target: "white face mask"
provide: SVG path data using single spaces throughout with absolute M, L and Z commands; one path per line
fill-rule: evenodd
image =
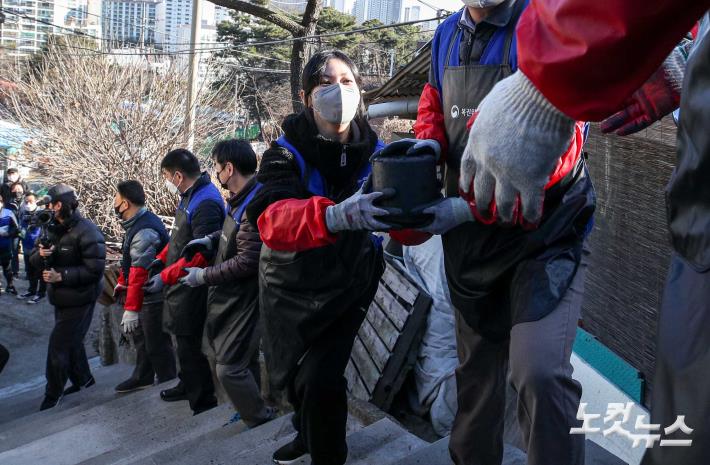
M 315 92 L 312 97 L 313 101 L 313 109 L 325 120 L 333 124 L 345 124 L 350 123 L 354 118 L 360 105 L 360 95 L 358 87 L 349 87 L 338 83 L 322 87 Z
M 495 6 L 499 5 L 506 0 L 462 0 L 464 5 L 476 8 L 486 8 Z
M 178 188 L 175 184 L 173 184 L 172 180 L 175 176 L 175 174 L 174 174 L 172 179 L 170 180 L 165 179 L 165 185 L 167 189 L 170 193 L 174 195 L 178 195 L 180 192 Z

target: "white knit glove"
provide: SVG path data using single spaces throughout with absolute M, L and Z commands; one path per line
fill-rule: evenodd
M 504 223 L 512 223 L 518 195 L 520 198 L 523 218 L 530 223 L 536 224 L 541 220 L 544 195 L 544 189 L 559 159 L 567 148 L 573 135 L 575 122 L 555 108 L 534 86 L 522 72 L 518 71 L 511 76 L 499 82 L 483 100 L 478 109 L 479 113 L 470 131 L 468 142 L 463 155 L 459 182 L 461 190 L 469 196 L 473 185 L 473 194 L 478 211 L 485 217 L 493 199 L 497 205 L 498 219 Z
M 127 334 L 131 333 L 137 329 L 139 324 L 139 316 L 138 312 L 127 310 L 125 310 L 122 318 L 121 325 L 123 328 L 123 332 Z

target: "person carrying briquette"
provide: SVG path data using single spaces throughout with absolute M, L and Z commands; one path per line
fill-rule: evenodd
M 185 268 L 207 265 L 212 254 L 205 251 L 196 252 L 190 260 L 180 256 L 184 248 L 192 240 L 203 237 L 221 229 L 225 215 L 224 201 L 217 187 L 212 184 L 209 174 L 201 171 L 199 161 L 191 152 L 185 149 L 177 149 L 168 153 L 161 162 L 161 170 L 167 190 L 180 198 L 168 243 L 149 267 L 149 271 L 163 269 L 146 282 L 144 289 L 147 294 L 163 292 L 164 304 L 163 323 L 165 328 L 175 336 L 177 356 L 180 368 L 178 385 L 160 392 L 161 399 L 168 402 L 187 400 L 195 416 L 217 405 L 209 362 L 202 351 L 202 341 L 207 305 L 207 287 L 192 288 L 178 281 L 187 274 Z
M 187 245 L 183 255 L 189 255 L 199 250 L 216 251 L 214 264 L 205 268 L 196 267 L 186 268 L 188 274 L 179 281 L 191 287 L 208 286 L 207 314 L 204 332 L 208 350 L 214 355 L 217 376 L 236 411 L 231 421 L 242 420 L 251 428 L 275 418 L 275 410 L 266 406 L 260 392 L 259 346 L 261 338 L 258 293 L 258 265 L 262 243 L 257 230 L 246 218 L 246 208 L 262 187 L 256 180 L 257 157 L 250 144 L 243 140 L 229 139 L 217 143 L 212 150 L 212 160 L 214 164 L 214 176 L 223 188 L 229 191 L 228 210 L 222 229 L 202 238 L 195 239 Z
M 301 97 L 306 109 L 286 117 L 282 125 L 284 133 L 263 155 L 257 179 L 263 186 L 247 206 L 247 217 L 252 225 L 257 225 L 263 243 L 259 264 L 259 302 L 264 327 L 263 342 L 268 374 L 275 387 L 286 391 L 295 411 L 292 421 L 297 432 L 295 439 L 277 450 L 272 457 L 276 464 L 288 464 L 309 453 L 313 465 L 337 465 L 345 463 L 348 451 L 346 439 L 347 400 L 344 373 L 357 332 L 374 297 L 384 266 L 383 254 L 379 239 L 368 231 L 390 229 L 379 219 L 391 213 L 374 204 L 388 192 L 367 192 L 367 178 L 371 172 L 370 157 L 384 146 L 365 119 L 361 94 L 362 82 L 356 65 L 345 53 L 334 50 L 318 52 L 311 57 L 303 70 Z
M 523 220 L 531 207 L 502 184 L 495 185 L 495 197 L 475 196 L 475 201 L 458 185 L 469 134 L 468 126 L 484 98 L 498 82 L 513 74 L 517 68 L 516 25 L 529 0 L 464 0 L 464 7 L 439 25 L 432 41 L 430 76 L 421 96 L 414 131 L 418 139 L 434 139 L 440 144 L 445 170 L 445 200 L 423 212 L 433 214 L 433 222 L 421 231 L 442 235 L 446 275 L 456 319 L 456 333 L 459 364 L 456 373 L 458 407 L 448 447 L 455 465 L 500 464 L 503 452 L 503 423 L 507 380 L 511 383 L 519 401 L 518 420 L 530 465 L 581 465 L 584 460 L 584 437 L 568 433 L 578 423 L 576 417 L 582 386 L 572 378 L 571 354 L 582 304 L 585 265 L 583 247 L 595 206 L 595 194 L 582 154 L 585 124 L 575 123 L 568 144 L 548 154 L 557 161 L 548 178 L 542 223 L 536 226 Z M 489 130 L 499 139 L 516 139 L 516 131 L 503 132 L 492 126 Z M 528 166 L 524 161 L 513 168 L 524 173 Z M 399 240 L 399 232 L 392 232 L 392 237 Z

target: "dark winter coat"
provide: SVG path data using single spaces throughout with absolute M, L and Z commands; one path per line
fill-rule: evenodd
M 63 224 L 58 223 L 52 227 L 50 233 L 55 249 L 54 253 L 47 259 L 47 265 L 62 274 L 62 282 L 48 284 L 48 295 L 50 303 L 59 309 L 85 306 L 95 301 L 100 292 L 105 265 L 106 250 L 104 236 L 95 224 L 83 216 L 76 210 L 69 219 Z M 31 258 L 32 264 L 39 269 L 43 269 L 44 265 L 37 248 Z
M 205 273 L 205 281 L 208 286 L 213 286 L 235 281 L 256 275 L 258 271 L 259 257 L 262 244 L 258 231 L 248 220 L 245 211 L 240 220 L 240 226 L 236 234 L 237 246 L 237 255 L 219 264 L 206 268 Z M 256 178 L 252 178 L 240 192 L 231 196 L 228 201 L 230 210 L 236 208 L 245 198 L 256 182 Z M 215 250 L 218 246 L 222 231 L 217 231 L 210 235 Z

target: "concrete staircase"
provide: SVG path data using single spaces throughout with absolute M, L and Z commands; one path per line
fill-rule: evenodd
M 234 412 L 226 403 L 194 417 L 185 402 L 167 403 L 159 400 L 159 391 L 170 386 L 173 382 L 132 393 L 121 395 L 114 393 L 113 387 L 130 374 L 131 368 L 125 365 L 94 368 L 96 385 L 64 398 L 59 406 L 44 412 L 37 412 L 42 397 L 43 387 L 0 399 L 0 465 L 183 464 L 188 465 L 211 464 L 270 465 L 273 451 L 293 438 L 295 434 L 288 414 L 257 428 L 249 429 L 241 422 L 224 425 Z M 429 444 L 408 432 L 386 416 L 374 421 L 351 415 L 348 421 L 349 465 L 381 465 L 418 463 L 415 454 L 445 452 L 445 444 Z M 447 454 L 441 453 L 437 461 L 426 460 L 427 465 L 450 464 Z M 525 462 L 510 462 L 511 465 L 523 465 Z M 306 457 L 302 463 L 310 463 Z
M 120 364 L 93 369 L 96 385 L 65 397 L 58 407 L 42 412 L 37 412 L 43 396 L 43 385 L 0 399 L 0 465 L 106 465 L 110 464 L 133 465 L 173 464 L 178 465 L 269 465 L 273 451 L 296 436 L 288 414 L 257 428 L 249 429 L 241 422 L 225 425 L 233 413 L 232 406 L 225 404 L 193 417 L 186 402 L 167 403 L 159 399 L 159 390 L 172 386 L 174 382 L 123 395 L 115 393 L 114 386 L 129 376 L 132 370 L 130 366 Z M 452 465 L 448 451 L 448 437 L 430 444 L 411 434 L 394 421 L 369 404 L 353 402 L 348 422 L 349 465 Z M 586 463 L 590 465 L 624 465 L 621 461 L 588 440 Z M 517 448 L 506 445 L 503 465 L 525 465 L 525 454 Z M 300 463 L 306 465 L 311 462 L 306 456 Z

